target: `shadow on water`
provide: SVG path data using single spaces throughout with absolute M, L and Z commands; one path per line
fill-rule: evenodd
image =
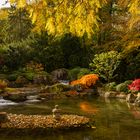
M 55 104 L 59 104 L 60 108 L 62 109 L 62 113 L 67 114 L 75 114 L 84 115 L 93 118 L 95 121 L 96 129 L 92 129 L 68 131 L 52 133 L 38 133 L 34 131 L 32 134 L 16 135 L 10 135 L 6 136 L 6 133 L 0 134 L 0 140 L 140 140 L 140 109 L 126 103 L 124 100 L 106 99 L 99 98 L 93 99 L 89 98 L 91 99 L 78 99 L 56 100 L 52 100 L 44 102 L 36 103 L 31 103 L 15 106 L 10 106 L 2 108 L 0 108 L 1 111 L 5 111 L 9 113 L 28 114 L 49 114 L 53 113 L 51 111 Z

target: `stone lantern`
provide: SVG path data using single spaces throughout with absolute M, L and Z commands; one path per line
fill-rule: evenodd
M 60 114 L 61 110 L 60 110 L 58 105 L 55 105 L 55 108 L 52 110 L 53 116 L 54 119 L 59 120 L 61 119 L 61 115 Z

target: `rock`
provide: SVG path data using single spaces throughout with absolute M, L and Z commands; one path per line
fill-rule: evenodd
M 136 98 L 138 98 L 133 94 L 131 93 L 127 95 L 126 100 L 126 101 L 130 103 L 134 103 Z
M 0 112 L 0 124 L 3 123 L 7 122 L 8 120 L 7 113 L 5 112 Z M 0 125 L 0 127 L 1 127 L 1 126 Z
M 127 95 L 123 92 L 121 92 L 117 94 L 116 97 L 122 99 L 126 99 Z
M 108 91 L 104 93 L 104 97 L 107 98 L 109 98 L 112 97 L 110 98 L 114 97 L 112 98 L 116 97 L 117 93 L 114 91 Z
M 33 100 L 40 99 L 39 96 L 40 95 L 30 95 L 26 97 L 28 100 Z
M 24 86 L 24 85 L 29 83 L 29 81 L 25 78 L 22 76 L 18 76 L 15 82 L 15 83 L 17 86 L 15 87 L 20 87 Z
M 51 76 L 47 74 L 39 74 L 35 76 L 34 75 L 33 82 L 35 84 L 42 84 L 46 85 L 47 84 L 51 84 L 52 82 Z
M 64 68 L 60 68 L 62 69 L 57 69 L 51 72 L 51 74 L 53 78 L 53 79 L 60 80 L 66 80 L 68 77 L 68 70 Z
M 79 84 L 75 85 L 71 85 L 70 88 L 71 86 L 71 90 L 75 90 L 79 92 L 82 92 L 84 90 L 82 86 Z
M 136 106 L 140 107 L 140 91 L 137 95 L 137 96 L 134 102 Z
M 26 96 L 27 95 L 23 94 L 18 93 L 20 94 L 16 93 L 14 94 L 6 93 L 3 95 L 3 98 L 6 100 L 10 100 L 16 102 L 22 102 L 27 100 Z
M 70 90 L 71 86 L 70 85 L 60 84 L 62 83 L 59 83 L 55 84 L 51 86 L 46 86 L 44 90 L 43 88 L 44 93 L 46 90 L 46 92 L 53 93 L 58 93 Z
M 44 100 L 57 99 L 61 97 L 56 93 L 41 93 L 40 95 L 39 93 L 39 98 L 41 98 L 41 100 Z

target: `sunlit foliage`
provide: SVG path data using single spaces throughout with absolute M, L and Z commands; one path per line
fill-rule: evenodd
M 81 85 L 85 88 L 88 88 L 96 84 L 96 83 L 99 79 L 98 75 L 94 74 L 89 74 L 82 76 L 80 79 L 73 81 L 69 84 L 74 85 Z
M 5 81 L 1 80 L 0 81 L 0 90 L 4 90 L 7 86 L 7 83 Z
M 32 19 L 32 21 L 36 26 L 35 30 L 40 31 L 41 29 L 45 29 L 51 34 L 56 35 L 60 35 L 64 33 L 70 32 L 75 35 L 79 36 L 83 36 L 85 33 L 89 38 L 97 29 L 98 31 L 98 23 L 99 19 L 98 14 L 99 9 L 106 3 L 106 0 L 70 0 L 72 1 L 66 0 L 34 0 L 30 2 L 26 0 L 10 0 L 11 4 L 16 4 L 17 7 L 22 8 L 26 6 L 29 12 Z

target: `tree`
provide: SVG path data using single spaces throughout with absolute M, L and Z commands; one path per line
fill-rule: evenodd
M 33 26 L 32 25 L 31 20 L 30 20 L 27 12 L 26 9 L 22 8 L 18 9 L 15 7 L 11 7 L 13 8 L 10 8 L 8 12 L 9 12 L 8 20 L 9 28 L 8 26 L 7 31 L 9 34 L 9 42 L 14 41 L 20 41 L 27 38 L 30 33 Z
M 98 20 L 99 21 L 100 20 L 98 15 L 99 11 L 102 7 L 104 5 L 107 3 L 110 3 L 110 10 L 111 8 L 114 0 L 62 0 L 31 0 L 33 1 L 29 2 L 26 0 L 10 0 L 11 4 L 15 4 L 17 7 L 21 8 L 26 7 L 28 10 L 32 19 L 32 21 L 36 26 L 35 30 L 40 31 L 42 28 L 46 30 L 51 34 L 56 35 L 60 35 L 64 33 L 71 33 L 78 36 L 82 36 L 85 34 L 89 37 L 91 37 L 99 28 Z M 140 4 L 140 0 L 130 0 L 132 1 L 126 0 L 119 0 L 118 2 L 116 1 L 118 5 L 120 5 L 127 9 L 129 8 L 128 12 L 131 14 L 130 27 L 136 23 L 139 22 L 140 18 L 139 16 L 140 12 L 139 8 Z
M 10 0 L 11 4 L 15 4 L 17 7 L 21 8 L 26 7 L 28 10 L 32 19 L 32 22 L 36 25 L 35 30 L 40 31 L 42 28 L 48 31 L 49 34 L 57 35 L 61 35 L 65 33 L 71 33 L 78 36 L 83 36 L 85 33 L 89 38 L 97 29 L 98 31 L 98 21 L 99 19 L 98 14 L 99 10 L 106 2 L 106 0 L 37 0 L 33 0 L 33 1 L 29 3 L 25 0 Z

